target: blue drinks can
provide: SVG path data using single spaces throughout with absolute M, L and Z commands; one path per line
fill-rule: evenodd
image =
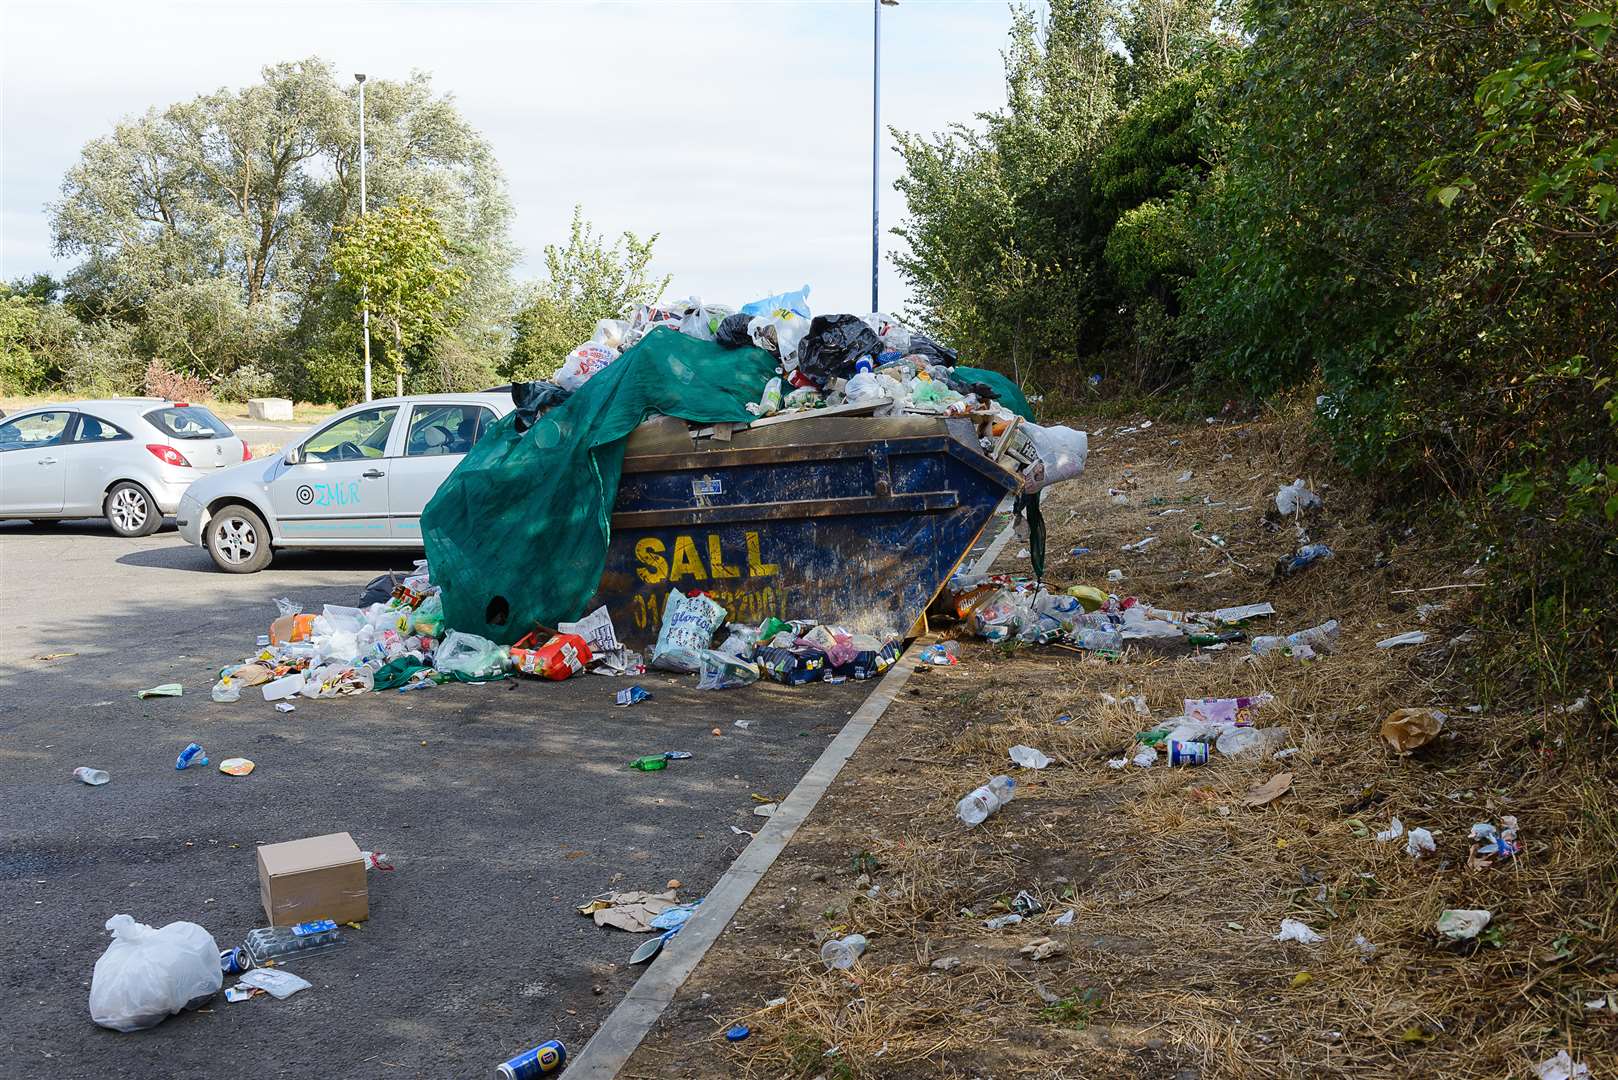
M 230 975 L 240 975 L 252 967 L 252 961 L 245 948 L 239 946 L 235 948 L 220 950 L 220 960 L 222 973 Z
M 1209 742 L 1204 741 L 1170 740 L 1168 746 L 1170 766 L 1193 766 L 1207 764 L 1210 754 Z
M 869 356 L 862 356 L 856 359 L 855 364 L 856 373 L 868 373 L 873 371 L 873 359 Z
M 551 1040 L 522 1053 L 497 1066 L 497 1076 L 506 1080 L 531 1080 L 554 1072 L 561 1068 L 566 1059 L 566 1048 L 560 1040 Z

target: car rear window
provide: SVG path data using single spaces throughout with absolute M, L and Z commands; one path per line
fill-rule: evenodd
M 176 405 L 155 410 L 145 414 L 144 418 L 155 427 L 170 437 L 181 439 L 212 439 L 233 437 L 230 429 L 207 409 L 196 405 Z

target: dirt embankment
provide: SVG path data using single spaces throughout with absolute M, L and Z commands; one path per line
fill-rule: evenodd
M 1341 619 L 1337 651 L 1310 663 L 1247 649 L 1135 651 L 1112 663 L 1049 647 L 1006 650 L 963 637 L 961 666 L 917 673 L 622 1074 L 635 1077 L 1284 1077 L 1535 1077 L 1535 1065 L 1565 1049 L 1600 1077 L 1618 1073 L 1618 931 L 1611 874 L 1618 836 L 1613 770 L 1593 768 L 1573 743 L 1603 736 L 1600 717 L 1481 701 L 1462 678 L 1467 654 L 1494 642 L 1469 616 L 1485 581 L 1454 553 L 1379 527 L 1363 492 L 1330 476 L 1297 427 L 1278 422 L 1240 426 L 1101 425 L 1085 476 L 1046 495 L 1053 585 L 1094 584 L 1174 610 L 1271 601 L 1279 613 L 1252 630 L 1278 634 Z M 1143 729 L 1180 712 L 1183 698 L 1273 693 L 1258 720 L 1287 729 L 1286 756 L 1217 757 L 1201 768 L 1109 768 Z M 1266 520 L 1277 486 L 1305 476 L 1326 504 L 1301 525 L 1335 554 L 1294 577 L 1274 578 L 1275 558 L 1298 547 L 1297 522 Z M 1443 735 L 1407 758 L 1394 754 L 1377 733 L 1389 711 L 1435 705 L 1449 716 Z M 1001 771 L 1017 777 L 1017 799 L 978 829 L 966 830 L 952 813 L 960 795 Z M 1514 860 L 1475 861 L 1471 825 L 1517 817 L 1524 851 Z M 865 933 L 870 950 L 852 973 L 826 972 L 817 955 L 825 937 Z M 1446 908 L 1490 910 L 1493 921 L 1475 941 L 1453 944 L 1434 930 Z M 1394 819 L 1432 832 L 1437 851 L 1412 858 L 1404 840 L 1377 841 Z M 1023 742 L 1056 759 L 1039 773 L 1013 769 L 1006 750 Z M 1044 910 L 1002 930 L 985 928 L 1027 891 Z M 1282 771 L 1293 774 L 1288 794 L 1257 808 L 1243 797 Z M 1317 945 L 1275 941 L 1283 919 L 1299 920 L 1323 936 Z M 1425 629 L 1427 644 L 1383 650 L 1377 640 Z M 996 569 L 1027 573 L 1013 541 Z M 724 1040 L 733 1024 L 750 1026 L 746 1041 Z M 1150 535 L 1159 539 L 1137 553 L 1119 549 Z M 1142 694 L 1151 720 L 1124 698 Z

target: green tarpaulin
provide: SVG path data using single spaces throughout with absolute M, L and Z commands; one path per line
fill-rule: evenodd
M 1034 417 L 1028 401 L 1016 383 L 1006 376 L 996 371 L 958 366 L 953 370 L 957 378 L 968 383 L 982 383 L 989 387 L 997 399 L 1005 408 L 1029 421 L 1033 421 Z
M 446 626 L 509 645 L 533 627 L 578 619 L 597 590 L 610 539 L 610 517 L 619 485 L 626 438 L 645 419 L 659 413 L 698 423 L 745 422 L 753 418 L 744 406 L 757 401 L 777 365 L 774 356 L 755 348 L 731 349 L 658 327 L 525 432 L 516 432 L 512 413 L 492 427 L 441 486 L 422 514 L 422 531 L 434 581 L 442 587 Z

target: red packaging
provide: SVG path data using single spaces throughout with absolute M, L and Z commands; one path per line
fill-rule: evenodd
M 593 658 L 590 648 L 583 638 L 574 634 L 554 635 L 536 649 L 513 646 L 510 651 L 512 662 L 517 669 L 528 674 L 539 675 L 554 681 L 562 681 L 584 670 Z

